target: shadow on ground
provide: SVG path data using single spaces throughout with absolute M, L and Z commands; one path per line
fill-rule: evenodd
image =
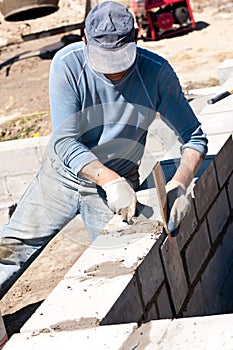
M 15 333 L 19 333 L 21 328 L 41 304 L 44 300 L 42 300 L 35 303 L 28 305 L 25 307 L 11 314 L 4 315 L 3 318 L 6 330 L 9 338 Z
M 199 22 L 196 22 L 196 28 L 193 30 L 199 31 L 204 29 L 208 27 L 209 25 L 209 23 L 201 21 L 197 21 Z

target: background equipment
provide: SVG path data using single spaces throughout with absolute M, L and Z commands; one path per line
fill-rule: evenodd
M 133 10 L 136 20 L 138 27 L 138 37 L 147 40 L 158 40 L 162 38 L 177 35 L 177 34 L 193 30 L 196 26 L 189 0 L 133 0 Z

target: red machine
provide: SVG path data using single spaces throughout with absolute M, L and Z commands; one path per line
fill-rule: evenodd
M 196 26 L 189 0 L 133 0 L 133 9 L 136 20 L 138 27 L 139 38 L 154 40 L 158 40 L 162 38 L 172 36 L 182 32 L 193 30 Z

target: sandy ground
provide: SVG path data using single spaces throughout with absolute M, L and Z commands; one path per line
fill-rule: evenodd
M 219 85 L 218 66 L 225 59 L 233 58 L 232 44 L 233 12 L 233 2 L 224 0 L 192 0 L 191 4 L 197 26 L 196 30 L 184 35 L 157 41 L 147 41 L 139 40 L 138 44 L 155 51 L 166 58 L 173 66 L 183 86 L 187 89 Z M 0 70 L 0 136 L 2 140 L 21 136 L 25 137 L 48 135 L 51 131 L 48 94 L 48 79 L 51 60 L 36 56 L 13 63 L 8 71 L 6 66 Z M 9 334 L 19 331 L 20 327 L 35 309 L 47 296 L 85 249 L 85 245 L 74 243 L 71 236 L 58 235 L 5 296 L 1 301 L 1 309 Z M 40 51 L 47 46 L 60 45 L 63 37 L 69 34 L 81 35 L 79 30 L 29 41 L 23 41 L 21 36 L 66 25 L 79 23 L 83 21 L 85 10 L 84 1 L 79 2 L 75 0 L 60 0 L 60 9 L 55 13 L 46 17 L 34 20 L 22 22 L 6 22 L 0 13 L 0 64 L 14 56 L 26 52 Z M 126 6 L 131 7 L 131 2 L 122 1 Z M 86 235 L 84 227 L 82 233 Z
M 48 91 L 48 78 L 51 59 L 45 58 L 44 52 L 54 49 L 62 45 L 62 41 L 68 38 L 70 34 L 80 37 L 80 30 L 45 37 L 35 40 L 23 41 L 22 37 L 30 34 L 79 23 L 83 21 L 85 10 L 84 0 L 80 2 L 73 0 L 59 0 L 60 9 L 52 15 L 29 21 L 15 22 L 6 22 L 0 13 L 0 64 L 15 56 L 24 54 L 29 55 L 34 54 L 38 56 L 21 60 L 0 69 L 0 141 L 21 137 L 30 137 L 50 134 L 51 130 Z M 147 41 L 139 40 L 138 44 L 153 50 L 167 59 L 173 66 L 183 86 L 187 89 L 219 85 L 218 66 L 224 59 L 232 58 L 232 28 L 233 20 L 232 16 L 233 8 L 233 2 L 225 0 L 221 1 L 194 0 L 191 2 L 196 23 L 196 30 L 185 35 L 157 41 Z M 121 1 L 131 9 L 131 2 L 127 0 Z M 9 119 L 14 121 L 6 123 Z

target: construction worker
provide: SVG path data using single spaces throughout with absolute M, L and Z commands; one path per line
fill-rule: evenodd
M 182 153 L 180 165 L 166 187 L 169 207 L 168 229 L 172 231 L 178 226 L 188 212 L 190 204 L 186 196 L 186 190 L 203 160 L 207 151 L 207 140 L 197 119 L 182 92 L 178 78 L 167 61 L 155 53 L 137 46 L 135 37 L 134 18 L 127 8 L 113 0 L 96 5 L 89 13 L 85 22 L 85 35 L 84 42 L 73 43 L 59 50 L 51 63 L 50 78 L 50 101 L 52 120 L 52 136 L 41 168 L 19 203 L 8 224 L 4 226 L 1 232 L 1 251 L 6 251 L 0 258 L 0 283 L 3 292 L 7 290 L 28 263 L 33 260 L 47 243 L 71 220 L 80 212 L 91 241 L 96 238 L 115 213 L 122 214 L 122 219 L 130 223 L 135 215 L 137 201 L 136 192 L 139 187 L 139 166 L 143 153 L 149 127 L 158 111 L 162 119 L 175 131 L 182 143 Z

